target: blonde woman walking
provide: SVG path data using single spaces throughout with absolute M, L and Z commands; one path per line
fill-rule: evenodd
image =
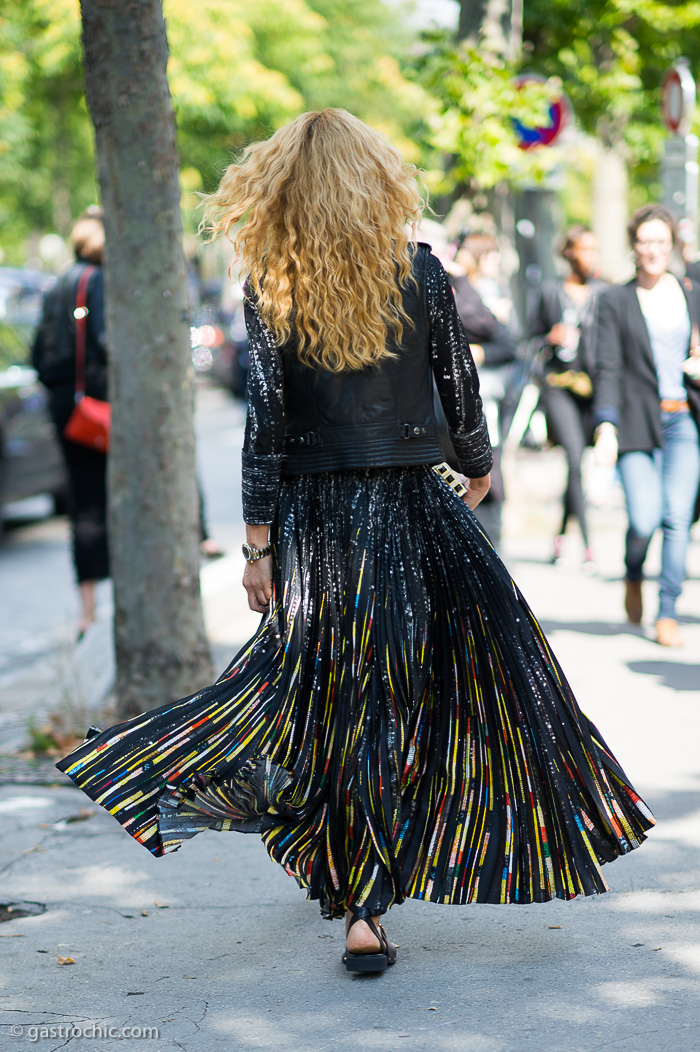
M 592 724 L 582 715 L 534 617 L 471 512 L 488 490 L 491 455 L 474 368 L 446 274 L 427 246 L 413 243 L 405 231 L 422 213 L 415 172 L 382 137 L 343 109 L 304 114 L 231 165 L 208 205 L 214 235 L 230 234 L 247 270 L 246 309 L 251 348 L 248 416 L 243 455 L 243 504 L 248 533 L 244 582 L 251 607 L 263 615 L 257 632 L 214 685 L 89 738 L 57 765 L 155 855 L 163 855 L 206 828 L 260 833 L 272 858 L 297 880 L 328 918 L 346 918 L 345 966 L 352 971 L 382 971 L 397 955 L 378 919 L 407 896 L 442 903 L 524 903 L 605 891 L 600 865 L 638 846 L 653 820 Z M 434 376 L 462 470 L 464 500 L 432 467 L 443 459 L 433 407 Z

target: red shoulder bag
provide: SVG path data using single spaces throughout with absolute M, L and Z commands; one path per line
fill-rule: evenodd
M 85 366 L 87 301 L 87 287 L 95 267 L 86 266 L 81 274 L 78 285 L 75 310 L 76 328 L 76 365 L 75 406 L 64 431 L 64 436 L 69 440 L 104 453 L 108 452 L 111 422 L 111 403 L 90 397 L 85 394 Z

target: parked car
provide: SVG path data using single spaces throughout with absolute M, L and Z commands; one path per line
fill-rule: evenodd
M 221 354 L 214 366 L 214 371 L 220 383 L 227 387 L 235 397 L 244 400 L 246 396 L 247 378 L 249 363 L 249 345 L 242 304 L 224 318 L 223 311 L 221 317 L 227 337 L 221 349 Z
M 190 332 L 192 351 L 192 361 L 196 372 L 201 375 L 211 374 L 237 398 L 244 398 L 247 380 L 249 350 L 242 305 L 229 315 L 219 308 L 205 305 L 193 312 Z
M 48 396 L 30 363 L 30 350 L 34 332 L 40 318 L 42 294 L 54 280 L 53 276 L 40 271 L 0 267 L 0 521 L 4 504 L 45 493 L 52 496 L 57 512 L 65 506 L 66 478 L 60 450 L 48 412 Z
M 192 363 L 197 374 L 203 375 L 215 372 L 216 366 L 221 356 L 222 350 L 226 342 L 226 336 L 223 323 L 218 311 L 210 306 L 200 306 L 191 312 L 190 340 L 192 351 Z

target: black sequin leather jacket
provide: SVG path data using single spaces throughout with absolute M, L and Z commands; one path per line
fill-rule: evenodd
M 246 302 L 246 321 L 250 344 L 247 421 L 243 451 L 243 510 L 246 523 L 270 523 L 274 516 L 281 475 L 377 467 L 431 464 L 444 460 L 433 403 L 433 377 L 437 387 L 461 469 L 469 478 L 486 476 L 492 466 L 492 454 L 482 410 L 477 373 L 457 312 L 450 283 L 442 266 L 427 245 L 418 244 L 412 268 L 419 288 L 410 283 L 403 291 L 404 308 L 414 324 L 406 327 L 396 356 L 371 369 L 336 374 L 301 364 L 292 342 L 281 349 L 250 298 Z

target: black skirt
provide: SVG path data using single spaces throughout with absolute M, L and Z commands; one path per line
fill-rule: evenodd
M 107 458 L 104 453 L 66 439 L 64 431 L 75 405 L 73 387 L 62 386 L 51 390 L 51 407 L 53 423 L 62 452 L 68 478 L 68 511 L 71 528 L 71 549 L 77 582 L 107 579 L 110 575 L 107 517 Z
M 341 917 L 348 906 L 377 914 L 408 897 L 443 903 L 525 903 L 607 891 L 599 866 L 639 846 L 654 821 L 599 734 L 579 708 L 537 622 L 471 511 L 428 466 L 340 472 L 284 478 L 273 536 L 276 548 L 273 600 L 257 632 L 215 684 L 90 737 L 56 765 L 154 855 L 162 855 L 206 828 L 260 833 L 269 853 L 317 900 L 326 917 Z

